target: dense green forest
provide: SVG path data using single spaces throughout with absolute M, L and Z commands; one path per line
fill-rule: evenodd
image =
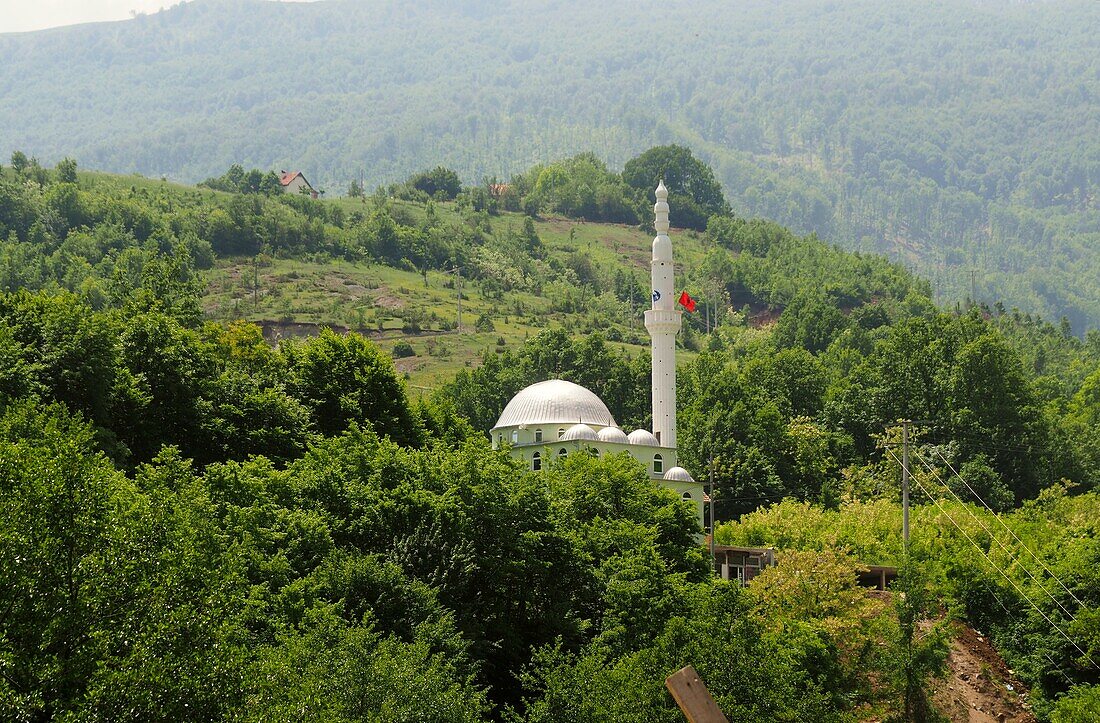
M 367 197 L 318 201 L 235 181 L 222 191 L 82 172 L 68 159 L 51 168 L 16 157 L 0 178 L 0 611 L 0 713 L 12 720 L 675 721 L 679 715 L 663 677 L 690 662 L 732 719 L 750 721 L 934 720 L 930 704 L 956 616 L 988 634 L 1031 689 L 1031 706 L 1041 721 L 1089 721 L 1100 701 L 1100 547 L 1095 528 L 1100 515 L 1100 340 L 998 305 L 939 308 L 927 283 L 880 257 L 845 252 L 767 221 L 736 216 L 713 196 L 713 175 L 682 150 L 662 146 L 629 160 L 627 170 L 677 158 L 675 191 L 708 216 L 700 230 L 676 231 L 682 282 L 711 310 L 686 319 L 678 396 L 682 462 L 701 480 L 714 464 L 718 541 L 777 546 L 782 562 L 744 587 L 712 578 L 693 512 L 627 457 L 573 454 L 536 476 L 490 444 L 485 434 L 512 393 L 547 376 L 572 379 L 597 391 L 622 423 L 648 427 L 649 361 L 633 302 L 650 240 L 633 226 L 555 221 L 599 197 L 592 214 L 633 213 L 644 224 L 643 194 L 590 155 L 525 170 L 508 193 L 452 185 L 453 175 L 435 168 Z M 491 340 L 481 359 L 416 401 L 387 351 L 362 334 L 326 332 L 272 344 L 231 308 L 209 306 L 225 263 L 328 264 L 400 276 L 410 299 L 462 264 L 476 320 L 465 330 L 421 310 L 391 310 L 405 345 L 467 335 Z M 898 418 L 914 418 L 914 535 L 908 560 L 899 552 Z M 899 564 L 904 570 L 892 597 L 870 597 L 856 585 L 856 571 L 869 564 Z M 1003 515 L 1004 529 L 973 493 Z
M 268 170 L 299 169 L 333 195 L 361 178 L 370 189 L 441 162 L 470 183 L 492 176 L 504 181 L 538 163 L 590 150 L 616 168 L 648 146 L 675 142 L 692 148 L 713 166 L 735 210 L 745 216 L 766 218 L 852 249 L 884 253 L 932 280 L 940 300 L 997 302 L 1057 321 L 1065 315 L 1077 334 L 1100 323 L 1098 178 L 1100 173 L 1100 40 L 1100 8 L 1092 0 L 901 2 L 813 0 L 610 3 L 336 1 L 300 4 L 199 0 L 131 21 L 0 36 L 0 148 L 22 148 L 51 164 L 70 154 L 86 166 L 193 182 L 219 174 L 235 162 Z

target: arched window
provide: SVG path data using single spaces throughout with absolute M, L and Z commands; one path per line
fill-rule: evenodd
M 557 434 L 557 438 L 560 440 L 564 435 L 565 429 L 563 428 L 559 428 Z
M 511 434 L 511 440 L 513 444 L 517 443 L 519 437 L 518 430 L 513 430 Z
M 538 452 L 534 452 L 532 460 L 532 467 L 533 471 L 537 471 L 541 470 L 541 454 Z
M 568 453 L 566 448 L 561 448 L 558 453 L 559 458 L 563 458 L 567 456 Z
M 543 433 L 541 429 L 536 429 L 534 435 L 534 442 L 538 443 L 543 441 Z
M 690 501 L 693 499 L 691 493 L 687 491 L 684 491 L 681 496 L 683 501 Z
M 653 472 L 657 474 L 663 473 L 663 457 L 659 454 L 655 454 L 653 458 Z

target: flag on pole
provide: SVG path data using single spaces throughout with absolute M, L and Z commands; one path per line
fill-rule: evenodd
M 696 307 L 696 301 L 685 291 L 683 291 L 679 299 L 678 303 L 684 307 L 689 312 L 694 312 Z

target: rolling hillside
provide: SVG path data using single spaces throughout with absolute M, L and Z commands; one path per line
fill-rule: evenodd
M 645 295 L 649 234 L 634 227 L 504 211 L 478 186 L 442 202 L 407 184 L 357 200 L 215 189 L 88 171 L 66 162 L 0 170 L 0 514 L 0 608 L 0 710 L 4 719 L 267 720 L 301 717 L 322 720 L 664 720 L 676 714 L 662 681 L 689 661 L 723 707 L 736 720 L 928 720 L 934 705 L 964 721 L 970 705 L 1015 720 L 1087 720 L 1097 704 L 1097 494 L 1100 477 L 1100 333 L 1082 342 L 1064 328 L 996 307 L 936 308 L 928 283 L 878 256 L 848 252 L 766 221 L 717 214 L 704 232 L 675 230 L 677 279 L 712 315 L 685 314 L 677 376 L 678 464 L 711 482 L 718 542 L 780 548 L 779 563 L 743 586 L 711 576 L 695 512 L 626 455 L 554 454 L 538 475 L 484 435 L 515 392 L 538 380 L 562 377 L 595 391 L 624 428 L 648 427 L 651 371 L 638 312 Z M 919 419 L 910 436 L 913 535 L 905 554 L 900 539 L 898 419 Z M 856 583 L 865 564 L 898 564 L 897 594 L 868 596 Z M 267 332 L 306 336 L 272 345 L 249 320 L 264 320 Z M 973 627 L 951 645 L 953 615 Z M 338 324 L 367 332 L 340 334 L 317 327 Z M 937 683 L 946 662 L 955 676 Z
M 362 174 L 369 189 L 438 162 L 453 167 L 469 182 L 513 173 L 575 152 L 592 150 L 616 167 L 651 144 L 676 142 L 687 145 L 712 164 L 739 214 L 766 217 L 850 248 L 885 253 L 929 277 L 945 300 L 974 296 L 1055 320 L 1065 315 L 1077 334 L 1100 323 L 1099 257 L 1100 109 L 1100 5 L 1083 0 L 1032 3 L 956 0 L 942 3 L 810 0 L 727 2 L 430 2 L 336 1 L 301 4 L 199 0 L 129 21 L 0 36 L 0 149 L 21 149 L 50 163 L 71 154 L 84 166 L 197 182 L 231 165 L 303 169 L 333 196 Z

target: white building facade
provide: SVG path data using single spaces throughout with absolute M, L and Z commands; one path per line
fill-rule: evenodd
M 596 394 L 574 383 L 562 380 L 543 381 L 523 389 L 508 403 L 491 432 L 494 449 L 507 445 L 513 456 L 524 460 L 532 471 L 538 471 L 551 460 L 582 450 L 590 450 L 599 455 L 626 452 L 643 465 L 654 482 L 675 492 L 684 500 L 694 505 L 701 526 L 703 522 L 703 485 L 677 464 L 676 435 L 676 377 L 675 338 L 681 327 L 681 312 L 676 308 L 672 246 L 669 231 L 667 192 L 662 181 L 656 190 L 655 219 L 656 236 L 653 242 L 651 263 L 652 305 L 645 313 L 645 324 L 651 338 L 652 372 L 651 384 L 653 431 L 635 430 L 628 434 L 618 426 L 608 408 Z

